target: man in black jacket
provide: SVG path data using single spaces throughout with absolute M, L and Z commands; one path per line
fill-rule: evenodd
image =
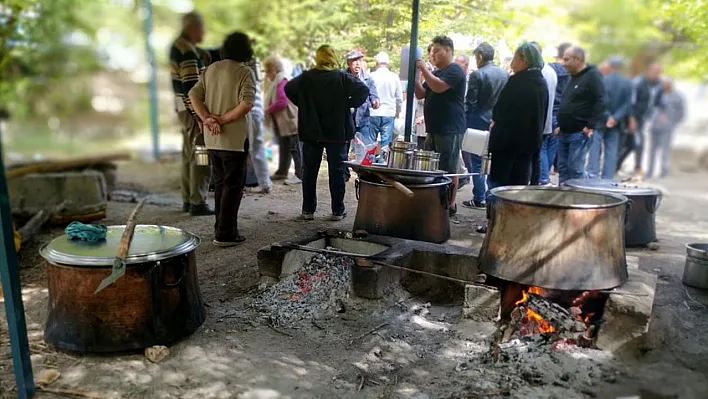
M 356 109 L 364 103 L 369 96 L 369 89 L 363 81 L 339 69 L 339 62 L 333 49 L 325 45 L 317 49 L 315 57 L 316 65 L 314 69 L 306 71 L 286 84 L 285 93 L 289 100 L 298 107 L 298 134 L 303 147 L 303 177 L 302 185 L 303 193 L 302 220 L 313 220 L 317 204 L 316 191 L 317 179 L 324 149 L 327 157 L 332 211 L 330 220 L 337 221 L 342 220 L 346 215 L 344 202 L 345 188 L 345 166 L 343 162 L 347 160 L 348 144 L 354 137 L 355 131 L 354 120 L 351 113 L 352 108 Z
M 559 183 L 561 184 L 568 180 L 586 177 L 585 164 L 592 135 L 595 129 L 602 126 L 604 112 L 605 92 L 602 74 L 595 67 L 586 63 L 584 50 L 576 45 L 566 49 L 563 59 L 564 65 L 571 77 L 563 94 L 558 114 L 558 120 L 559 126 L 554 133 L 559 136 L 558 167 L 559 165 Z
M 647 121 L 651 118 L 656 107 L 661 104 L 662 86 L 660 79 L 661 73 L 661 65 L 657 62 L 653 62 L 646 72 L 635 81 L 632 96 L 632 106 L 630 127 L 627 131 L 621 147 L 620 153 L 617 164 L 618 171 L 622 164 L 633 151 L 635 152 L 635 172 L 639 175 L 643 175 L 642 163 L 644 144 L 644 128 Z
M 466 128 L 486 131 L 490 129 L 493 108 L 496 104 L 500 94 L 509 79 L 509 74 L 503 69 L 493 63 L 495 51 L 492 46 L 484 42 L 473 51 L 478 69 L 470 74 L 466 96 Z M 473 199 L 468 201 L 463 201 L 463 206 L 473 208 L 485 208 L 486 180 L 484 176 L 473 176 Z M 480 173 L 482 162 L 481 156 L 463 151 L 464 162 L 472 166 L 468 169 L 468 173 Z
M 632 91 L 632 82 L 621 73 L 623 63 L 620 58 L 614 57 L 604 64 L 607 68 L 607 73 L 604 77 L 606 96 L 606 102 L 604 122 L 604 126 L 600 126 L 591 140 L 590 153 L 588 164 L 588 174 L 590 178 L 613 179 L 615 175 L 621 131 L 631 109 Z M 601 166 L 601 155 L 604 160 Z

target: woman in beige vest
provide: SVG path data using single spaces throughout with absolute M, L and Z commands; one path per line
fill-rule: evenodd
M 252 125 L 250 112 L 255 101 L 256 93 L 256 80 L 253 70 L 245 64 L 253 58 L 253 52 L 248 35 L 236 31 L 227 37 L 222 48 L 222 60 L 210 65 L 200 77 L 198 82 L 189 92 L 190 99 L 195 110 L 205 127 L 205 141 L 212 167 L 212 181 L 214 185 L 215 206 L 216 216 L 214 245 L 221 247 L 235 246 L 245 241 L 245 237 L 240 236 L 237 225 L 237 218 L 246 178 L 246 169 L 249 147 L 248 135 Z
M 278 138 L 279 146 L 279 168 L 272 177 L 272 180 L 285 180 L 286 185 L 301 184 L 302 168 L 301 145 L 298 137 L 297 124 L 297 108 L 287 99 L 284 88 L 289 79 L 284 72 L 282 62 L 278 57 L 272 56 L 263 61 L 267 79 L 265 91 L 265 103 L 266 124 Z M 295 162 L 295 176 L 288 180 L 288 176 L 291 160 Z

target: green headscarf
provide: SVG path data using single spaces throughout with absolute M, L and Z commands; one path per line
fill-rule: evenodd
M 541 54 L 537 48 L 532 44 L 525 41 L 517 48 L 516 52 L 523 56 L 527 62 L 529 70 L 534 69 L 540 69 L 544 67 L 544 62 Z
M 315 62 L 316 64 L 315 69 L 324 70 L 331 70 L 338 69 L 340 66 L 339 61 L 333 48 L 328 45 L 322 45 L 316 50 L 315 57 Z

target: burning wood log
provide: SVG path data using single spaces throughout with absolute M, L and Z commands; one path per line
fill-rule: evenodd
M 547 332 L 556 332 L 561 333 L 565 332 L 576 333 L 584 333 L 587 327 L 584 323 L 576 319 L 570 312 L 559 305 L 546 299 L 539 295 L 528 293 L 526 296 L 526 301 L 519 304 L 521 307 L 525 307 L 526 318 L 533 319 L 542 329 L 545 321 L 552 327 L 553 331 L 544 331 Z

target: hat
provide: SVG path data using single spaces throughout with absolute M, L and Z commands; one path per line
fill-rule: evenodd
M 345 55 L 345 59 L 348 61 L 352 61 L 363 58 L 365 56 L 364 55 L 361 51 L 357 50 L 352 50 Z
M 375 61 L 380 64 L 389 64 L 390 60 L 390 59 L 387 53 L 383 52 L 379 52 L 375 57 Z

